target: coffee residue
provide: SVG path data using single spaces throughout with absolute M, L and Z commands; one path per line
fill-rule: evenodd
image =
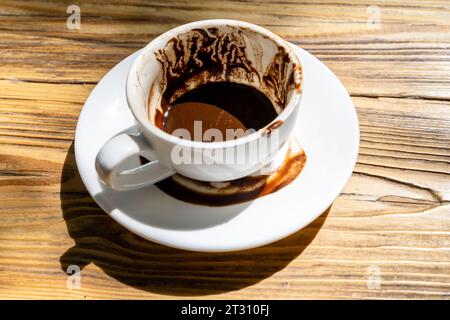
M 289 184 L 299 175 L 303 168 L 306 162 L 306 156 L 303 151 L 295 153 L 289 152 L 283 163 L 274 174 L 271 175 L 266 181 L 264 188 L 261 192 L 259 196 L 263 196 L 277 191 L 281 189 Z
M 194 29 L 185 34 L 178 35 L 168 41 L 165 48 L 157 52 L 156 56 L 163 68 L 165 89 L 161 91 L 164 91 L 163 98 L 170 103 L 183 94 L 193 88 L 210 81 L 229 81 L 234 74 L 244 77 L 249 81 L 254 77 L 259 77 L 258 73 L 247 58 L 245 51 L 245 42 L 242 36 L 242 31 L 232 32 L 222 32 L 216 27 L 205 29 Z
M 303 150 L 295 151 L 290 146 L 283 162 L 275 172 L 270 175 L 265 175 L 249 176 L 231 181 L 221 182 L 206 182 L 191 179 L 177 174 L 156 184 L 157 187 L 169 195 L 175 198 L 183 201 L 201 205 L 212 206 L 225 206 L 254 200 L 275 192 L 287 186 L 298 177 L 305 165 L 307 157 Z
M 183 128 L 188 129 L 192 138 L 194 121 L 202 121 L 202 129 L 205 131 L 210 128 L 215 128 L 222 132 L 224 140 L 228 140 L 225 134 L 227 129 L 249 129 L 258 130 L 264 127 L 277 117 L 277 113 L 269 98 L 255 88 L 250 86 L 228 82 L 212 82 L 201 86 L 188 92 L 177 99 L 173 103 L 165 112 L 162 129 L 169 133 L 178 128 Z M 158 123 L 155 116 L 155 124 L 159 127 Z
M 263 80 L 266 86 L 270 87 L 273 92 L 276 99 L 275 104 L 281 106 L 285 106 L 287 99 L 287 91 L 284 85 L 286 82 L 287 73 L 287 69 L 289 61 L 289 55 L 283 47 L 278 47 L 278 51 L 269 65 L 263 77 Z M 288 79 L 293 81 L 293 71 Z
M 273 130 L 274 130 L 280 127 L 283 123 L 283 121 L 281 120 L 276 120 L 265 128 L 263 134 L 270 136 Z
M 161 83 L 162 100 L 166 101 L 166 105 L 162 106 L 162 114 L 166 111 L 165 107 L 172 104 L 175 100 L 189 91 L 210 82 L 233 82 L 248 85 L 258 89 L 270 99 L 278 114 L 285 108 L 289 90 L 300 87 L 301 73 L 295 78 L 295 73 L 302 70 L 297 67 L 301 64 L 297 61 L 290 66 L 289 59 L 289 54 L 286 48 L 279 46 L 272 40 L 249 29 L 225 26 L 202 29 L 194 29 L 170 39 L 164 48 L 155 53 L 157 59 L 162 66 L 163 76 Z M 262 47 L 259 41 L 265 41 L 267 46 L 273 46 L 275 53 L 271 59 L 263 58 Z
M 174 134 L 175 131 L 181 129 L 183 134 L 189 133 L 189 137 L 183 137 L 191 140 L 208 142 L 219 141 L 229 140 L 227 130 L 231 130 L 234 132 L 241 132 L 244 136 L 246 128 L 239 119 L 234 116 L 223 109 L 210 104 L 198 102 L 186 102 L 175 104 L 168 109 L 165 114 L 162 129 L 170 134 Z M 211 129 L 215 130 L 206 135 L 206 133 Z M 196 125 L 200 126 L 196 130 Z

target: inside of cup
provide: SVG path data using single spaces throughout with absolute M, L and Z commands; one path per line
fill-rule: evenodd
M 209 82 L 231 82 L 251 86 L 265 94 L 271 101 L 277 114 L 282 113 L 295 90 L 300 90 L 301 74 L 300 65 L 286 43 L 265 33 L 261 33 L 246 27 L 226 25 L 218 25 L 188 30 L 167 39 L 164 45 L 154 52 L 156 59 L 159 63 L 160 69 L 157 78 L 151 85 L 147 110 L 150 122 L 158 126 L 168 106 L 185 93 Z

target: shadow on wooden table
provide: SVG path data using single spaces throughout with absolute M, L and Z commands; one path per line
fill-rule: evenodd
M 287 238 L 264 247 L 232 253 L 206 253 L 190 252 L 170 248 L 150 242 L 132 233 L 117 223 L 104 212 L 89 195 L 82 182 L 76 168 L 72 144 L 64 164 L 61 181 L 61 204 L 69 235 L 75 240 L 75 245 L 67 250 L 60 258 L 61 268 L 65 273 L 69 265 L 77 265 L 82 269 L 92 262 L 99 267 L 108 275 L 127 285 L 150 292 L 169 295 L 190 296 L 216 294 L 240 289 L 255 284 L 282 269 L 303 252 L 319 231 L 330 209 L 325 212 L 309 226 Z

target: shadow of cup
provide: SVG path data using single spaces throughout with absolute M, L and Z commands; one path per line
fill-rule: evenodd
M 198 296 L 223 293 L 240 289 L 257 283 L 287 266 L 293 259 L 297 258 L 316 236 L 323 224 L 331 207 L 326 210 L 321 216 L 308 226 L 283 240 L 262 247 L 238 252 L 218 253 L 190 252 L 166 247 L 146 240 L 125 229 L 106 214 L 90 196 L 83 184 L 76 167 L 73 142 L 66 157 L 61 177 L 61 187 L 60 194 L 62 211 L 70 237 L 74 239 L 75 245 L 68 249 L 60 258 L 61 268 L 65 273 L 71 265 L 75 265 L 82 269 L 92 262 L 108 275 L 120 282 L 138 289 L 154 293 L 181 296 Z

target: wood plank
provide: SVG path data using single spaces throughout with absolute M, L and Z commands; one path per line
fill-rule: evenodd
M 122 298 L 197 298 L 276 299 L 445 298 L 450 298 L 450 10 L 447 1 L 379 1 L 363 2 L 351 0 L 327 1 L 218 1 L 143 1 L 83 1 L 81 8 L 81 30 L 66 30 L 66 4 L 61 2 L 21 1 L 4 0 L 0 7 L 0 298 L 73 298 L 77 299 Z M 98 207 L 86 191 L 77 172 L 73 151 L 73 141 L 78 115 L 91 90 L 109 69 L 159 34 L 180 24 L 207 18 L 234 18 L 262 25 L 316 55 L 336 73 L 352 96 L 360 121 L 361 145 L 357 165 L 351 180 L 329 210 L 309 226 L 288 238 L 267 246 L 241 252 L 221 254 L 190 253 L 161 246 L 142 239 L 117 224 Z M 73 263 L 82 266 L 81 289 L 68 290 L 66 268 Z M 378 5 L 381 11 L 381 29 L 371 29 L 367 24 L 369 5 Z M 381 286 L 372 290 L 367 282 L 373 268 L 380 270 Z

